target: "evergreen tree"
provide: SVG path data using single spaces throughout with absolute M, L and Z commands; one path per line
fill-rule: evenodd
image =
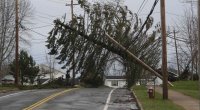
M 73 20 L 67 23 L 63 22 L 59 19 L 54 21 L 55 25 L 50 34 L 47 41 L 47 48 L 50 49 L 50 54 L 58 55 L 56 59 L 60 60 L 59 64 L 63 64 L 63 68 L 69 68 L 68 71 L 71 71 L 74 67 L 77 72 L 81 73 L 81 81 L 86 83 L 95 84 L 95 80 L 97 85 L 102 84 L 102 82 L 107 63 L 115 56 L 117 56 L 122 60 L 125 70 L 127 76 L 128 82 L 130 86 L 139 78 L 142 68 L 122 50 L 111 42 L 105 37 L 105 32 L 111 36 L 117 41 L 133 53 L 152 67 L 156 67 L 160 59 L 160 38 L 156 38 L 157 32 L 153 30 L 152 34 L 147 33 L 152 26 L 153 22 L 153 18 L 148 19 L 146 26 L 141 32 L 142 23 L 136 14 L 134 14 L 125 6 L 116 5 L 110 4 L 103 4 L 99 3 L 91 4 L 84 0 L 79 0 L 80 6 L 84 11 L 84 15 L 78 16 L 74 15 Z M 75 52 L 75 63 L 73 66 L 73 55 Z
M 22 86 L 24 82 L 32 84 L 35 82 L 35 78 L 36 78 L 39 72 L 39 66 L 36 66 L 36 62 L 33 59 L 31 55 L 29 56 L 27 52 L 22 50 L 23 51 L 20 51 L 19 59 L 19 63 L 20 79 Z M 12 73 L 15 73 L 15 59 L 11 65 L 10 63 L 10 66 Z

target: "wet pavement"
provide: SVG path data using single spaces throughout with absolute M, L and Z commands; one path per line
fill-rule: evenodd
M 29 106 L 38 101 L 41 100 L 46 97 L 56 92 L 60 91 L 62 90 L 58 89 L 60 90 L 56 89 L 48 90 L 50 89 L 46 89 L 44 90 L 32 90 L 22 91 L 18 91 L 6 93 L 1 93 L 0 96 L 0 110 L 20 110 L 24 109 L 24 108 Z
M 132 96 L 131 92 L 125 89 L 115 89 L 111 95 L 111 98 L 108 104 L 108 108 L 105 109 L 106 102 L 108 98 L 108 94 L 111 92 L 112 88 L 83 88 L 85 89 L 80 89 L 66 94 L 46 103 L 40 107 L 35 110 L 138 110 L 136 103 L 133 97 Z
M 106 100 L 108 95 L 111 90 L 111 88 L 83 88 L 81 89 L 67 93 L 67 94 L 60 96 L 55 99 L 48 102 L 44 104 L 40 107 L 35 110 L 103 110 Z
M 129 90 L 125 89 L 116 89 L 112 94 L 111 100 L 109 106 L 109 110 L 138 110 L 138 108 L 136 102 L 136 101 L 132 95 L 132 94 Z
M 101 87 L 103 88 L 81 88 L 76 90 L 70 91 L 64 94 L 52 99 L 38 107 L 39 108 L 35 108 L 35 110 L 138 110 L 136 104 L 135 100 L 132 95 L 131 92 L 126 89 L 114 89 L 106 87 Z M 50 90 L 46 89 L 48 90 L 35 90 L 21 91 L 14 93 L 8 94 L 10 93 L 4 94 L 0 94 L 0 110 L 21 110 L 51 95 L 63 90 L 59 89 L 54 89 Z

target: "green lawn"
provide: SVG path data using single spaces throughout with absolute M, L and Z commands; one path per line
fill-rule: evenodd
M 133 89 L 136 94 L 136 95 L 141 103 L 144 109 L 145 110 L 184 110 L 183 108 L 179 106 L 174 104 L 174 103 L 169 100 L 162 100 L 162 96 L 160 94 L 156 93 L 156 98 L 154 99 L 149 99 L 147 93 L 147 89 L 143 86 L 134 86 Z
M 200 94 L 198 81 L 175 81 L 177 82 L 173 82 L 174 86 L 175 87 L 170 87 L 170 89 L 175 90 L 184 94 L 192 97 L 198 99 L 200 99 Z
M 18 88 L 14 86 L 10 86 L 10 85 L 8 86 L 4 86 L 0 85 L 0 92 L 3 91 L 18 90 Z

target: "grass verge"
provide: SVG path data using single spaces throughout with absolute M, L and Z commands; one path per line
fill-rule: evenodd
M 154 99 L 149 99 L 148 96 L 146 87 L 142 86 L 134 86 L 133 89 L 137 97 L 142 105 L 143 109 L 146 110 L 184 110 L 183 108 L 179 106 L 174 104 L 174 103 L 169 100 L 162 100 L 162 98 L 161 94 L 156 93 L 156 98 Z
M 190 96 L 197 99 L 200 99 L 199 86 L 198 81 L 175 81 L 177 82 L 173 82 L 174 87 L 170 87 L 170 89 L 180 92 L 188 96 Z
M 0 85 L 0 92 L 4 92 L 9 91 L 18 90 L 18 88 L 13 85 Z

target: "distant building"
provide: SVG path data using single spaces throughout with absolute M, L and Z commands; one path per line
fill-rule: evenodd
M 118 88 L 122 88 L 126 86 L 126 81 L 125 76 L 105 76 L 104 85 L 109 87 Z
M 43 84 L 45 84 L 54 79 L 57 79 L 63 77 L 61 78 L 65 77 L 65 73 L 59 70 L 51 68 L 49 66 L 42 64 L 40 66 L 39 64 L 40 71 L 37 79 L 38 81 L 38 83 Z
M 145 71 L 144 75 L 141 77 L 141 80 L 140 78 L 136 84 L 137 85 L 155 85 L 153 84 L 157 85 L 161 85 L 163 83 L 162 79 L 161 79 L 158 77 L 154 75 L 148 71 Z M 168 71 L 168 81 L 173 82 L 177 80 L 178 79 L 178 75 L 173 71 L 172 72 L 169 68 Z M 154 70 L 162 76 L 162 72 L 161 68 Z
M 179 77 L 177 73 L 177 70 L 169 69 L 168 70 L 168 81 L 173 82 L 179 79 L 177 78 Z M 156 70 L 162 77 L 162 72 L 161 68 L 160 68 Z
M 14 79 L 13 75 L 8 75 L 4 76 L 1 80 L 2 84 L 14 84 L 15 79 Z
M 157 85 L 161 85 L 162 84 L 162 80 L 160 78 L 153 76 L 151 77 L 150 77 L 147 79 L 139 79 L 137 83 L 135 84 L 138 85 L 155 85 L 153 84 Z

